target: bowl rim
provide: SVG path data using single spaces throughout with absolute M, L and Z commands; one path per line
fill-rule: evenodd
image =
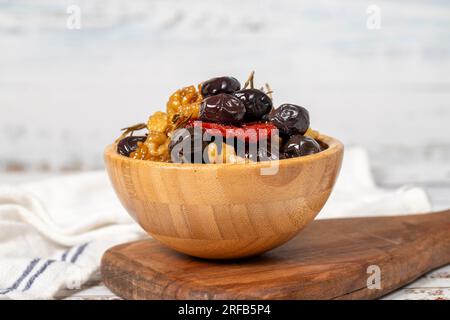
M 266 168 L 271 161 L 243 163 L 202 164 L 198 163 L 172 163 L 147 160 L 133 159 L 122 155 L 117 152 L 117 143 L 112 143 L 105 148 L 104 155 L 105 160 L 116 160 L 129 163 L 133 163 L 146 166 L 166 168 L 179 169 L 211 170 L 223 168 L 241 168 L 245 167 L 258 168 Z M 292 165 L 314 161 L 323 158 L 327 158 L 339 152 L 343 152 L 344 147 L 343 143 L 336 138 L 319 133 L 317 140 L 327 145 L 328 148 L 318 153 L 300 157 L 278 160 L 279 165 Z

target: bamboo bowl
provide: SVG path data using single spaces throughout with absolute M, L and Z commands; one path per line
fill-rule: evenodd
M 165 163 L 130 159 L 117 153 L 115 144 L 108 146 L 104 154 L 107 170 L 113 186 L 124 207 L 146 232 L 163 244 L 179 252 L 202 258 L 223 259 L 244 257 L 259 254 L 279 246 L 293 237 L 310 222 L 315 218 L 329 197 L 340 169 L 343 155 L 343 145 L 336 139 L 321 134 L 318 140 L 322 145 L 326 145 L 327 149 L 314 155 L 278 161 L 278 173 L 271 175 L 262 175 L 260 170 L 273 164 L 266 162 L 243 164 L 185 164 Z

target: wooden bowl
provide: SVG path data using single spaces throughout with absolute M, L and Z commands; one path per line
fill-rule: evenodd
M 105 151 L 106 168 L 117 195 L 129 213 L 151 236 L 172 249 L 190 255 L 203 258 L 222 259 L 245 257 L 262 253 L 278 246 L 289 240 L 314 219 L 324 205 L 330 194 L 340 169 L 343 155 L 343 145 L 336 139 L 322 135 L 318 139 L 322 145 L 327 145 L 326 150 L 313 155 L 278 161 L 278 173 L 271 175 L 261 175 L 261 169 L 266 170 L 273 163 L 265 162 L 246 164 L 181 164 L 134 160 L 116 153 L 116 145 L 109 145 Z

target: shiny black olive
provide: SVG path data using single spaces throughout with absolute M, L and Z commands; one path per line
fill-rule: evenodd
M 282 153 L 285 158 L 290 158 L 304 156 L 314 154 L 320 152 L 321 148 L 317 141 L 309 137 L 298 134 L 290 137 L 283 146 L 281 150 Z
M 308 111 L 303 107 L 291 104 L 284 104 L 279 107 L 271 111 L 268 116 L 268 120 L 276 126 L 279 130 L 281 135 L 288 136 L 298 134 L 304 134 L 308 129 L 310 124 L 309 115 Z
M 203 100 L 201 104 L 200 109 L 199 119 L 203 121 L 224 124 L 240 125 L 242 123 L 246 110 L 244 105 L 239 99 L 232 95 L 222 93 L 222 94 L 215 95 L 207 98 Z
M 193 127 L 185 128 L 178 129 L 174 131 L 169 145 L 169 149 L 172 162 L 179 163 L 203 163 L 203 150 L 208 146 L 208 141 L 204 141 L 201 128 Z
M 132 151 L 133 153 L 137 148 L 137 143 L 139 142 L 143 142 L 146 140 L 146 136 L 128 136 L 119 141 L 117 145 L 117 152 L 120 154 L 128 157 Z
M 258 121 L 262 119 L 264 115 L 268 114 L 272 108 L 272 100 L 265 93 L 260 90 L 256 89 L 244 89 L 233 93 L 233 95 L 240 99 L 243 103 L 246 109 L 246 112 L 244 118 L 244 122 L 249 122 Z
M 201 93 L 203 97 L 207 97 L 218 94 L 223 93 L 232 93 L 236 91 L 240 90 L 241 86 L 239 82 L 236 78 L 232 77 L 217 77 L 206 81 L 201 84 Z

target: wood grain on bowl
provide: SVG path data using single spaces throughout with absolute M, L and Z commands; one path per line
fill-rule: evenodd
M 450 262 L 450 210 L 444 212 L 420 215 L 324 220 L 315 221 L 308 226 L 296 237 L 284 245 L 261 256 L 237 260 L 217 261 L 197 259 L 176 253 L 159 245 L 155 240 L 136 241 L 111 248 L 103 256 L 101 270 L 104 283 L 117 295 L 129 299 L 370 299 L 382 296 L 412 281 L 428 271 Z
M 260 170 L 274 164 L 269 162 L 246 164 L 179 164 L 134 160 L 117 154 L 114 145 L 109 146 L 105 152 L 106 167 L 115 190 L 124 207 L 147 232 L 162 243 L 180 252 L 203 258 L 235 258 L 259 254 L 280 245 L 293 237 L 315 217 L 328 199 L 340 169 L 343 155 L 343 145 L 336 139 L 322 135 L 319 139 L 329 147 L 320 153 L 308 156 L 278 161 L 278 173 L 271 175 L 262 175 Z

